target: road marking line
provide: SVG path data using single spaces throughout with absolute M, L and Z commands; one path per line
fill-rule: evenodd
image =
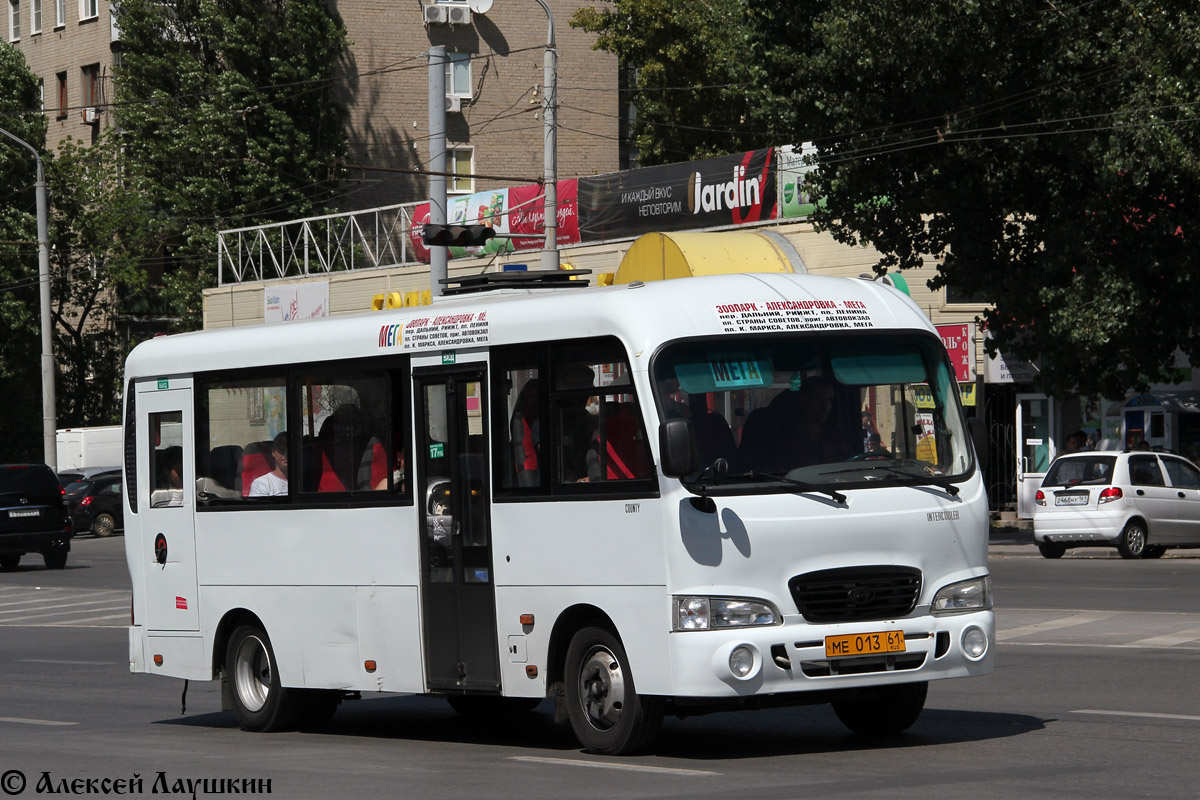
M 1200 640 L 1200 626 L 1148 638 L 1128 643 L 1132 646 L 1153 647 L 1170 647 L 1180 644 Z
M 119 663 L 120 662 L 97 661 L 69 660 L 47 659 L 20 659 L 20 663 L 35 663 L 65 665 L 86 665 L 105 666 Z
M 623 771 L 691 776 L 706 776 L 719 775 L 720 773 L 711 771 L 641 765 L 612 763 L 545 757 L 523 756 L 509 757 L 512 760 L 556 766 L 567 766 L 611 769 Z
M 106 620 L 119 619 L 129 619 L 128 609 L 122 613 L 93 617 L 56 622 L 45 623 L 45 627 L 69 627 L 82 626 L 86 623 L 98 622 Z M 105 626 L 108 627 L 121 627 L 119 626 Z
M 1010 629 L 999 631 L 996 637 L 998 641 L 1003 641 L 1013 638 L 1100 621 L 1114 616 L 1121 612 L 1093 612 L 1085 611 L 1061 618 Z
M 1084 710 L 1075 710 L 1070 713 L 1083 714 L 1115 716 L 1184 720 L 1200 722 L 1200 716 L 1162 713 L 1140 712 L 1112 711 L 1102 710 L 1082 709 Z
M 20 718 L 0 717 L 0 723 L 6 722 L 9 723 L 38 725 L 49 726 L 72 726 L 80 723 L 74 722 L 69 722 Z
M 1145 650 L 1144 646 L 1132 644 L 1113 644 L 1109 642 L 1004 642 L 1005 648 L 1101 648 L 1111 650 Z M 1195 646 L 1186 646 L 1186 644 L 1177 644 L 1168 648 L 1158 648 L 1162 650 L 1200 650 L 1200 642 L 1196 642 Z
M 26 613 L 32 611 L 44 611 L 52 609 L 67 608 L 74 608 L 82 606 L 108 604 L 112 604 L 116 598 L 99 599 L 54 605 L 36 606 L 28 608 L 4 611 L 0 611 L 0 615 L 9 615 Z M 57 612 L 60 613 L 73 613 L 71 612 Z

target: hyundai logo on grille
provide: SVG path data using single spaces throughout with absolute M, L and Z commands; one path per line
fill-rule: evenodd
M 872 603 L 876 598 L 876 594 L 874 590 L 868 587 L 862 586 L 857 586 L 850 589 L 847 595 L 847 600 L 850 604 L 860 606 Z

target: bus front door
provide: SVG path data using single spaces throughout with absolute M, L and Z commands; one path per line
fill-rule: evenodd
M 142 535 L 141 561 L 144 569 L 146 593 L 146 628 L 152 631 L 195 631 L 199 629 L 194 517 L 195 491 L 192 422 L 193 401 L 190 380 L 173 378 L 146 382 L 140 386 L 136 402 L 136 445 L 138 449 L 137 503 Z
M 446 371 L 438 369 L 416 373 L 416 410 L 418 422 L 418 496 L 422 506 L 422 616 L 427 687 L 432 691 L 497 691 L 500 687 L 489 513 L 489 479 L 483 367 L 479 366 Z

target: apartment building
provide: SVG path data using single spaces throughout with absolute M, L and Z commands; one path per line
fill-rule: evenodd
M 48 118 L 47 147 L 54 149 L 68 136 L 87 142 L 94 141 L 102 128 L 112 124 L 112 116 L 107 109 L 112 97 L 112 68 L 119 49 L 108 0 L 4 0 L 7 6 L 5 31 L 9 41 L 21 51 L 32 72 L 41 80 L 42 106 Z
M 342 194 L 331 202 L 342 211 L 416 201 L 428 196 L 428 178 L 422 174 L 428 163 L 428 51 L 432 45 L 445 45 L 450 63 L 446 68 L 446 127 L 448 146 L 448 192 L 456 195 L 540 179 L 543 169 L 544 136 L 541 113 L 544 54 L 550 19 L 537 0 L 482 0 L 401 4 L 379 0 L 330 0 L 345 22 L 351 44 L 341 59 L 342 100 L 347 110 L 350 176 Z M 7 34 L 42 83 L 45 112 L 50 121 L 46 145 L 53 150 L 67 135 L 90 142 L 112 123 L 113 67 L 120 59 L 120 37 L 109 0 L 3 0 L 7 5 Z M 550 0 L 559 59 L 558 172 L 563 178 L 603 173 L 618 169 L 618 70 L 616 57 L 592 49 L 594 36 L 569 26 L 571 14 L 588 0 Z

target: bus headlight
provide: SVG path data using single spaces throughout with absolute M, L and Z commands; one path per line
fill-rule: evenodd
M 941 588 L 934 597 L 930 613 L 936 615 L 944 615 L 990 609 L 992 605 L 990 575 L 980 577 L 954 583 Z
M 683 631 L 720 629 L 775 625 L 779 623 L 780 615 L 771 604 L 764 601 L 751 599 L 691 596 L 674 596 L 673 631 Z

